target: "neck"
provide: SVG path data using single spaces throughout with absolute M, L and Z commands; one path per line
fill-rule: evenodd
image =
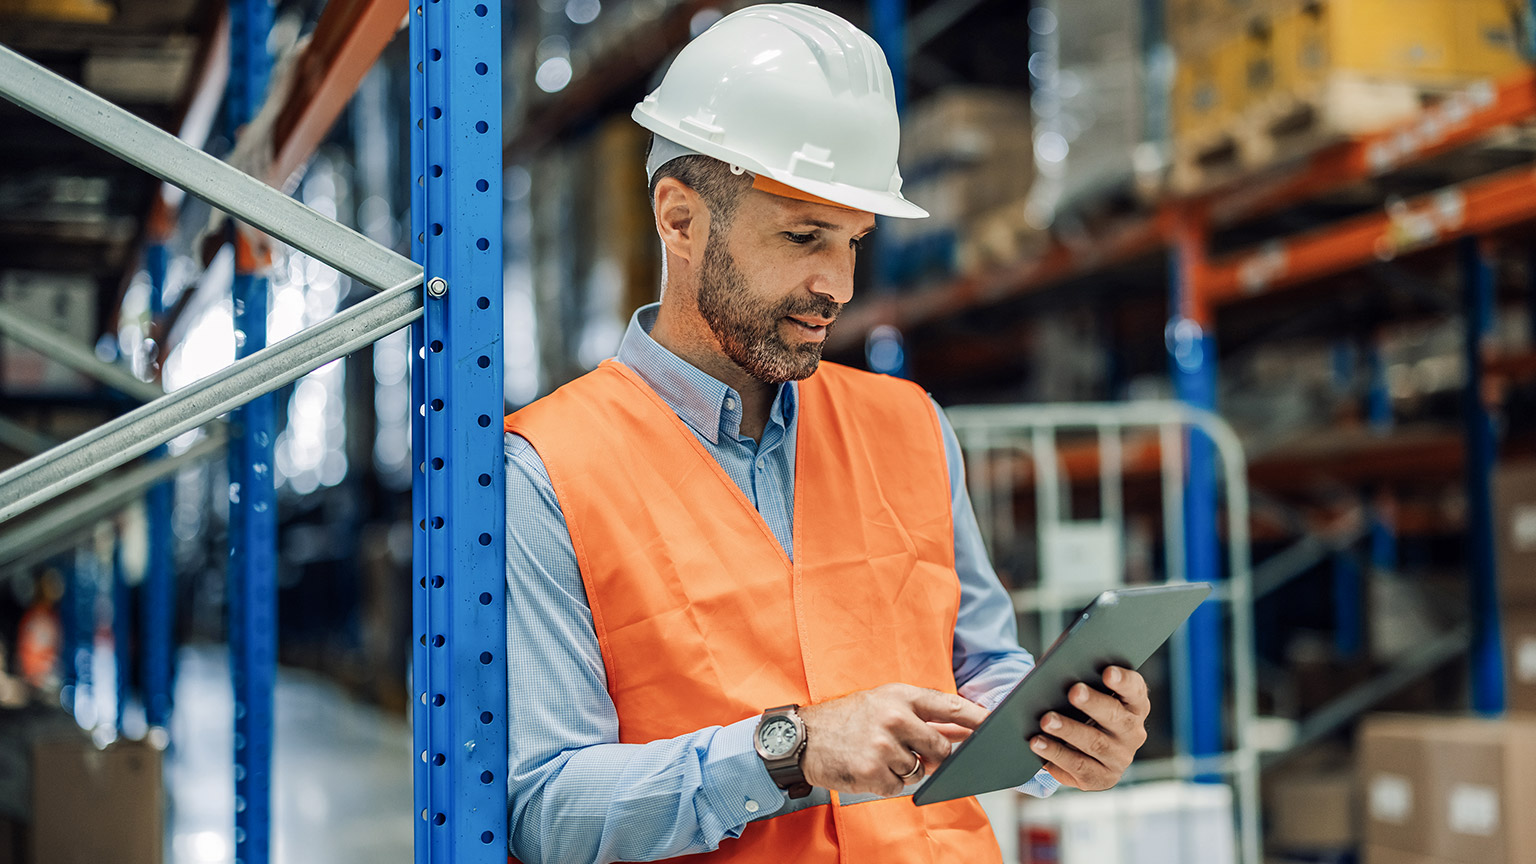
M 678 308 L 679 302 L 667 302 L 667 296 L 682 300 L 680 293 L 669 290 L 665 294 L 651 336 L 657 343 L 695 367 L 729 386 L 739 394 L 742 404 L 741 433 L 757 441 L 761 439 L 778 387 L 755 379 L 726 355 L 713 333 L 698 316 L 684 316 Z

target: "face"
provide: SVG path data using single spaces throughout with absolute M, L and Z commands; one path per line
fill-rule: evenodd
M 828 331 L 852 294 L 854 264 L 859 242 L 875 227 L 871 214 L 786 199 L 753 190 L 745 193 L 725 238 L 711 236 L 699 269 L 698 310 L 729 359 L 759 381 L 772 385 L 808 377 L 816 371 Z

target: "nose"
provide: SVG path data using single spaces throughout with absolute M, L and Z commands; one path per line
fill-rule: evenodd
M 840 304 L 847 304 L 851 299 L 854 288 L 854 271 L 856 256 L 854 249 L 832 250 L 824 257 L 823 266 L 818 269 L 810 284 L 810 291 Z

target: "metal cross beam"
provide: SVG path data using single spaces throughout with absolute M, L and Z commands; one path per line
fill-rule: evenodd
M 38 503 L 100 475 L 166 441 L 411 323 L 421 315 L 422 267 L 123 110 L 0 45 L 0 95 L 334 267 L 361 282 L 385 290 L 334 317 L 236 363 L 194 385 L 162 398 L 0 474 L 0 523 Z
M 63 504 L 43 518 L 32 519 L 0 536 L 0 573 L 11 571 L 45 559 L 68 547 L 79 534 L 91 530 L 94 524 L 142 497 L 148 488 L 173 476 L 177 472 L 215 454 L 225 446 L 225 433 L 221 426 L 217 428 L 182 454 L 142 465 L 110 478 Z
M 164 394 L 158 385 L 140 380 L 121 367 L 101 360 L 90 350 L 74 342 L 70 337 L 40 325 L 5 304 L 0 304 L 0 334 L 78 372 L 141 402 L 151 401 Z
M 260 395 L 268 393 L 321 366 L 410 324 L 421 315 L 420 277 L 365 299 L 360 303 L 189 386 L 158 399 L 0 474 L 0 523 L 35 505 L 85 482 Z
M 409 259 L 320 214 L 290 197 L 40 66 L 0 44 L 0 96 L 102 148 L 157 177 L 171 183 L 362 282 L 383 290 L 420 277 L 421 267 Z

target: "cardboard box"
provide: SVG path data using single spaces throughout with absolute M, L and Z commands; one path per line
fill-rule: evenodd
M 1493 479 L 1494 507 L 1497 566 L 1500 578 L 1501 598 L 1505 603 L 1536 604 L 1536 461 L 1499 465 Z
M 1359 757 L 1366 804 L 1365 840 L 1368 847 L 1394 850 L 1460 864 L 1522 864 L 1536 860 L 1536 824 L 1529 815 L 1536 812 L 1536 730 L 1536 717 L 1513 717 L 1503 720 L 1405 715 L 1377 715 L 1362 724 Z
M 1355 775 L 1346 767 L 1323 770 L 1292 773 L 1266 781 L 1265 794 L 1266 801 L 1265 838 L 1270 847 L 1291 851 L 1318 851 L 1354 848 L 1359 840 Z
M 1429 827 L 1426 815 L 1431 794 L 1423 717 L 1403 715 L 1376 715 L 1366 719 L 1360 726 L 1357 743 L 1357 768 L 1363 803 L 1363 838 L 1367 846 L 1416 851 L 1427 849 L 1429 844 Z
M 86 737 L 39 741 L 34 747 L 32 800 L 33 804 L 31 860 L 34 864 L 97 864 L 108 861 L 118 864 L 163 864 L 164 813 L 160 751 L 143 742 L 120 741 L 101 751 Z
M 1436 859 L 1417 853 L 1392 849 L 1385 847 L 1368 846 L 1363 850 L 1362 859 L 1362 864 L 1456 864 L 1456 862 L 1447 862 L 1440 859 Z
M 1502 631 L 1506 654 L 1505 662 L 1508 710 L 1536 713 L 1536 603 L 1506 604 L 1503 612 Z
M 1026 864 L 1234 864 L 1237 860 L 1231 788 L 1220 784 L 1170 782 L 1125 785 L 1108 791 L 1083 794 L 1065 790 L 1047 799 L 1024 799 L 1020 821 L 1019 861 Z

